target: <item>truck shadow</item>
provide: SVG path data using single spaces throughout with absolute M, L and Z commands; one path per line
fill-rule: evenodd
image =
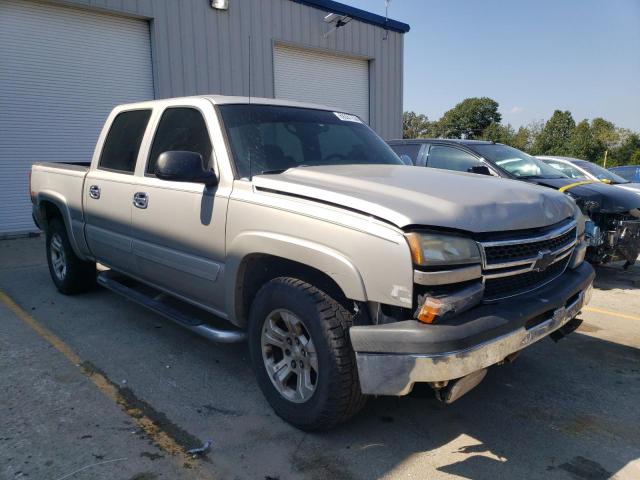
M 549 341 L 543 341 L 529 349 L 512 365 L 493 368 L 483 383 L 457 402 L 448 406 L 438 404 L 426 390 L 415 390 L 408 398 L 375 398 L 355 421 L 327 435 L 331 444 L 351 442 L 361 458 L 360 462 L 369 466 L 371 478 L 417 470 L 418 464 L 427 479 L 429 469 L 466 478 L 569 478 L 597 480 L 610 478 L 640 456 L 640 412 L 636 406 L 640 394 L 640 350 L 577 333 L 556 345 Z M 352 472 L 354 478 L 364 478 L 357 470 Z
M 640 288 L 640 262 L 638 262 L 627 270 L 622 269 L 624 262 L 616 262 L 618 263 L 594 267 L 596 271 L 596 277 L 594 283 L 594 287 L 601 290 L 623 289 L 624 290 Z

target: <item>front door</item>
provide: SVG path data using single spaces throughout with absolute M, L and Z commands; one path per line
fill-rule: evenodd
M 217 186 L 210 187 L 197 183 L 168 181 L 155 178 L 154 169 L 158 157 L 162 152 L 179 150 L 199 153 L 210 169 L 215 165 L 211 139 L 205 121 L 205 115 L 214 115 L 213 106 L 206 101 L 197 106 L 171 107 L 164 110 L 158 123 L 144 172 L 138 171 L 137 184 L 134 194 L 140 200 L 133 205 L 132 218 L 134 255 L 141 279 L 214 311 L 223 310 L 224 298 L 222 277 L 224 269 L 225 226 L 228 194 L 223 194 Z

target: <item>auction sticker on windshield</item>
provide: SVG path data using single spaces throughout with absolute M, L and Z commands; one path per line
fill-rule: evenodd
M 333 112 L 335 116 L 341 120 L 346 121 L 361 123 L 363 122 L 355 115 L 339 112 Z

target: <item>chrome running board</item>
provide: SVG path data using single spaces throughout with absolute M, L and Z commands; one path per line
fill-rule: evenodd
M 237 329 L 224 329 L 215 327 L 209 323 L 213 319 L 211 314 L 125 276 L 109 270 L 98 273 L 97 281 L 100 285 L 141 305 L 214 342 L 228 343 L 244 342 L 246 336 L 245 332 Z

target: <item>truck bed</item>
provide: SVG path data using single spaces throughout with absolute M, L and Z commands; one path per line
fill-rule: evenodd
M 31 190 L 34 201 L 39 204 L 44 201 L 54 203 L 71 223 L 73 233 L 81 232 L 84 219 L 82 204 L 83 197 L 84 181 L 89 169 L 89 164 L 50 163 L 37 163 L 32 166 L 31 175 Z

